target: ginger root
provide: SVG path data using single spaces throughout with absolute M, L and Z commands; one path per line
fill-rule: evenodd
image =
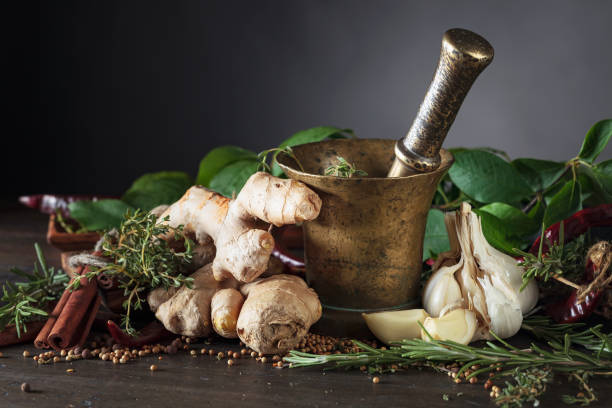
M 221 282 L 215 280 L 212 271 L 212 264 L 208 264 L 195 272 L 190 276 L 194 279 L 192 289 L 185 287 L 165 289 L 161 287 L 150 292 L 147 298 L 151 310 L 155 311 L 155 315 L 169 331 L 178 334 L 195 337 L 206 337 L 212 334 L 211 315 L 211 300 L 213 296 L 219 289 L 237 287 L 238 283 L 231 278 Z
M 169 207 L 160 217 L 160 222 L 165 222 L 174 227 L 183 224 L 186 234 L 193 234 L 197 242 L 202 242 L 211 237 L 216 248 L 216 254 L 212 266 L 213 276 L 219 281 L 231 276 L 242 282 L 252 282 L 266 270 L 274 244 L 273 236 L 267 231 L 269 224 L 277 226 L 311 220 L 318 216 L 322 202 L 317 194 L 298 181 L 280 179 L 259 171 L 251 176 L 236 198 L 232 200 L 205 188 L 198 186 L 191 187 L 180 200 Z M 162 221 L 165 216 L 169 216 L 169 221 Z
M 257 352 L 268 354 L 285 352 L 295 347 L 306 334 L 311 326 L 321 317 L 322 309 L 321 304 L 315 291 L 307 286 L 306 282 L 297 276 L 280 274 L 241 286 L 241 291 L 246 297 L 239 316 L 236 329 L 238 336 L 244 343 Z
M 211 317 L 214 331 L 223 337 L 228 338 L 234 338 L 238 337 L 236 330 L 237 321 L 244 301 L 244 297 L 240 291 L 232 288 L 218 290 L 211 299 Z

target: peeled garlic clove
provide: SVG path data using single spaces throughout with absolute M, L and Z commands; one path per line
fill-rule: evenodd
M 423 323 L 423 326 L 427 332 L 421 330 L 421 338 L 426 341 L 431 340 L 427 333 L 435 340 L 450 340 L 462 344 L 468 344 L 472 339 L 477 329 L 478 323 L 475 313 L 469 310 L 463 309 L 456 309 L 439 318 L 427 317 Z
M 460 287 L 453 275 L 464 265 L 461 261 L 454 265 L 438 269 L 430 278 L 425 286 L 422 298 L 423 308 L 432 316 L 436 317 L 440 316 L 443 310 L 448 305 L 462 303 L 462 295 Z
M 404 339 L 420 338 L 421 329 L 417 322 L 423 323 L 425 319 L 430 316 L 422 309 L 414 309 L 410 310 L 403 310 L 382 312 L 370 313 L 361 313 L 369 329 L 378 339 L 386 344 Z

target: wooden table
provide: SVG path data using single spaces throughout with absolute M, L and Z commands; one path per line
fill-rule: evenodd
M 445 375 L 426 369 L 420 371 L 416 369 L 394 374 L 380 375 L 380 383 L 374 385 L 370 375 L 355 371 L 323 371 L 319 368 L 281 369 L 259 363 L 252 359 L 239 359 L 234 366 L 228 366 L 225 360 L 199 355 L 193 357 L 184 352 L 158 360 L 153 357 L 145 357 L 121 366 L 99 360 L 84 360 L 39 366 L 31 359 L 22 357 L 24 349 L 36 352 L 31 345 L 2 348 L 4 357 L 0 359 L 0 407 L 131 407 L 240 406 L 269 407 L 288 406 L 331 407 L 339 406 L 382 407 L 407 406 L 432 408 L 436 407 L 495 406 L 481 384 L 455 384 Z M 40 242 L 50 264 L 59 266 L 59 252 L 45 243 L 47 217 L 30 210 L 12 207 L 0 211 L 0 281 L 7 280 L 9 267 L 16 266 L 30 270 L 35 260 L 33 242 Z M 559 399 L 562 394 L 575 393 L 575 385 L 556 378 L 554 383 L 541 401 L 541 407 L 564 406 Z M 596 378 L 593 382 L 601 401 L 591 406 L 610 406 L 609 395 L 612 391 L 612 381 Z M 237 342 L 213 340 L 212 345 L 194 345 L 195 349 L 214 347 L 216 350 L 239 349 Z M 21 392 L 20 384 L 28 381 L 33 391 L 29 393 Z M 148 370 L 151 364 L 158 364 L 159 370 L 155 372 Z M 65 371 L 70 368 L 76 370 L 71 375 Z M 443 398 L 446 393 L 448 401 Z

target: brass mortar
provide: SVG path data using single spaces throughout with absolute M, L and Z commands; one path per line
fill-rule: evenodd
M 428 211 L 438 183 L 453 162 L 452 155 L 444 149 L 440 150 L 441 164 L 435 171 L 402 177 L 386 178 L 394 159 L 395 140 L 371 139 L 336 139 L 293 147 L 293 152 L 305 170 L 301 172 L 294 160 L 285 154 L 281 154 L 276 158 L 279 165 L 290 178 L 304 182 L 320 195 L 322 202 L 321 213 L 316 220 L 304 223 L 306 279 L 318 294 L 324 307 L 324 314 L 318 328 L 327 334 L 345 336 L 370 336 L 360 314 L 366 312 L 410 307 L 417 304 L 422 263 L 423 242 Z M 338 163 L 338 155 L 368 173 L 367 177 L 344 178 L 324 175 L 326 168 Z

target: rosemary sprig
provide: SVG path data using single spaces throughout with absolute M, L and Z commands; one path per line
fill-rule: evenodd
M 137 334 L 131 322 L 131 315 L 134 310 L 141 310 L 145 301 L 143 296 L 144 292 L 161 286 L 166 289 L 183 285 L 191 287 L 193 279 L 184 275 L 192 258 L 192 241 L 184 234 L 182 226 L 174 228 L 164 224 L 158 224 L 155 215 L 137 209 L 132 215 L 128 209 L 118 231 L 110 231 L 104 235 L 102 246 L 102 255 L 112 260 L 105 267 L 90 267 L 90 271 L 85 276 L 90 280 L 94 279 L 100 274 L 104 274 L 111 278 L 115 278 L 127 299 L 122 305 L 126 312 L 122 317 L 122 326 L 126 333 L 132 335 Z M 173 235 L 173 241 L 182 244 L 185 248 L 183 252 L 174 251 L 170 246 L 167 241 L 158 237 Z M 70 286 L 73 290 L 79 288 L 79 280 L 73 280 Z M 164 221 L 168 220 L 167 216 Z
M 601 331 L 604 325 L 600 324 L 590 327 L 583 323 L 556 324 L 549 317 L 536 315 L 524 318 L 521 329 L 526 331 L 538 338 L 547 342 L 552 342 L 559 343 L 563 342 L 566 335 L 568 335 L 572 344 L 579 345 L 596 354 L 598 358 L 602 357 L 612 359 L 612 333 L 604 333 Z
M 3 304 L 0 308 L 0 331 L 4 330 L 7 325 L 14 324 L 19 338 L 22 332 L 27 332 L 27 322 L 43 318 L 48 315 L 46 309 L 50 303 L 60 296 L 69 280 L 68 276 L 60 269 L 56 270 L 48 266 L 40 247 L 36 242 L 34 246 L 38 262 L 34 264 L 33 273 L 28 273 L 14 267 L 9 271 L 21 277 L 26 281 L 13 283 L 7 282 L 2 285 L 2 296 L 0 300 Z
M 338 164 L 330 166 L 325 170 L 325 175 L 329 175 L 339 177 L 350 178 L 354 176 L 362 177 L 368 175 L 368 173 L 362 170 L 356 169 L 354 165 L 346 161 L 343 157 L 337 156 Z
M 527 252 L 522 251 L 518 249 L 514 249 L 516 254 L 524 258 L 518 263 L 524 270 L 522 277 L 523 282 L 520 290 L 522 291 L 532 279 L 537 279 L 542 282 L 548 282 L 551 278 L 575 288 L 580 287 L 571 281 L 580 278 L 584 272 L 585 256 L 587 251 L 587 247 L 584 234 L 568 243 L 564 243 L 564 224 L 560 222 L 559 237 L 558 241 L 552 242 L 545 238 L 544 227 L 542 231 L 539 248 L 537 256 Z M 543 245 L 546 239 L 549 250 L 543 254 Z
M 500 344 L 488 341 L 484 347 L 476 347 L 445 340 L 436 340 L 426 341 L 419 339 L 402 340 L 387 350 L 373 348 L 357 340 L 352 341 L 364 351 L 359 353 L 327 355 L 317 355 L 293 351 L 284 359 L 295 367 L 322 365 L 332 367 L 358 368 L 363 365 L 382 364 L 393 364 L 402 365 L 433 362 L 442 363 L 457 363 L 461 364 L 458 376 L 475 364 L 482 367 L 472 372 L 466 379 L 495 370 L 499 376 L 517 368 L 548 367 L 554 371 L 565 372 L 580 369 L 603 373 L 612 370 L 612 361 L 602 360 L 594 356 L 571 349 L 571 340 L 567 335 L 562 345 L 551 341 L 552 350 L 546 350 L 535 344 L 526 349 L 518 349 L 491 333 Z
M 456 374 L 457 378 L 470 369 L 464 379 L 468 380 L 482 374 L 493 373 L 492 379 L 502 376 L 513 376 L 515 384 L 509 383 L 495 395 L 498 404 L 505 407 L 518 406 L 527 401 L 535 401 L 544 391 L 550 375 L 559 373 L 571 376 L 579 372 L 584 382 L 581 388 L 592 393 L 592 397 L 587 394 L 587 399 L 594 398 L 593 391 L 586 382 L 590 375 L 612 375 L 612 360 L 602 358 L 601 352 L 582 352 L 571 347 L 573 339 L 581 339 L 583 344 L 593 346 L 597 340 L 585 341 L 582 333 L 565 333 L 562 337 L 553 329 L 553 334 L 547 335 L 549 348 L 544 348 L 532 343 L 529 348 L 520 349 L 509 344 L 491 332 L 496 342 L 488 341 L 481 347 L 460 344 L 452 341 L 430 339 L 426 341 L 419 339 L 403 340 L 394 344 L 388 349 L 376 349 L 356 340 L 352 341 L 364 351 L 350 354 L 316 355 L 292 350 L 284 360 L 290 363 L 292 367 L 323 366 L 327 369 L 340 368 L 352 369 L 367 366 L 370 372 L 392 365 L 403 367 L 418 365 L 432 366 L 457 363 L 460 368 Z M 570 397 L 565 397 L 567 403 Z

